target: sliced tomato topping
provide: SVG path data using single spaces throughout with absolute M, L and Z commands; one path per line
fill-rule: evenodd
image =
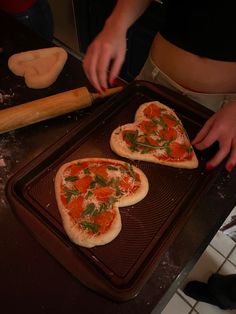
M 172 115 L 165 114 L 164 116 L 163 114 L 163 120 L 165 124 L 169 127 L 171 127 L 175 126 L 178 122 L 176 119 L 176 117 Z
M 83 211 L 83 204 L 84 198 L 81 196 L 77 196 L 79 197 L 73 197 L 69 203 L 68 202 L 67 207 L 69 210 L 69 214 L 74 220 L 79 219 Z
M 159 146 L 157 140 L 156 140 L 149 136 L 146 137 L 146 138 L 149 143 L 154 146 Z
M 125 175 L 124 177 L 123 175 L 118 184 L 120 188 L 124 191 L 130 190 L 132 188 L 132 184 L 129 176 Z
M 181 144 L 177 142 L 172 142 L 174 143 L 170 143 L 170 156 L 173 158 L 181 160 L 182 159 L 189 159 L 191 157 L 191 153 L 189 153 L 190 149 L 189 151 L 190 147 L 189 146 L 185 144 Z
M 99 215 L 98 216 L 94 216 L 94 222 L 99 225 L 100 225 L 99 232 L 101 233 L 105 233 L 110 227 L 114 219 L 116 214 L 115 211 L 111 210 L 107 211 L 105 211 Z
M 175 140 L 177 137 L 177 132 L 174 128 L 168 127 L 165 129 L 160 130 L 159 135 L 160 133 L 160 136 L 164 138 L 166 141 Z
M 85 175 L 85 176 L 78 180 L 74 182 L 75 187 L 80 191 L 78 192 L 85 193 L 86 193 L 93 179 L 92 176 L 88 175 Z
M 70 167 L 65 170 L 68 170 L 69 168 L 70 172 L 70 176 L 76 176 L 79 172 L 78 166 L 75 164 L 71 165 L 70 166 Z
M 67 201 L 65 193 L 61 194 L 61 200 L 64 205 L 68 204 L 67 203 Z M 61 188 L 61 190 L 62 190 L 62 189 Z
M 157 130 L 157 125 L 151 121 L 149 120 L 142 120 L 138 125 L 143 132 L 146 133 L 152 133 Z
M 107 164 L 101 164 L 103 165 L 96 166 L 92 166 L 90 167 L 90 171 L 96 175 L 97 175 L 107 178 L 108 176 L 107 168 Z
M 78 175 L 80 171 L 87 168 L 88 166 L 88 164 L 87 163 L 83 163 L 81 164 L 73 164 L 69 166 L 66 170 L 68 170 L 69 168 L 70 172 L 70 176 L 74 176 Z
M 148 118 L 153 119 L 151 118 L 158 117 L 158 119 L 161 115 L 161 110 L 158 106 L 154 104 L 150 104 L 149 106 L 145 108 L 143 112 L 144 112 L 144 115 Z
M 98 187 L 100 188 L 96 188 L 93 192 L 94 196 L 98 199 L 97 200 L 105 202 L 108 201 L 109 198 L 114 194 L 114 190 L 112 188 L 108 187 Z

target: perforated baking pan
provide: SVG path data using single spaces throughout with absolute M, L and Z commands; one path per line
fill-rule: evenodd
M 122 230 L 116 239 L 106 245 L 88 249 L 77 246 L 70 241 L 63 229 L 54 194 L 54 181 L 55 173 L 62 164 L 75 159 L 89 157 L 101 157 L 125 160 L 111 151 L 109 141 L 111 133 L 117 126 L 132 122 L 136 111 L 142 103 L 153 100 L 158 100 L 174 109 L 177 114 L 182 121 L 191 140 L 212 112 L 204 107 L 162 87 L 141 81 L 137 81 L 129 85 L 118 95 L 112 98 L 99 107 L 77 127 L 72 130 L 39 156 L 17 172 L 8 182 L 6 188 L 7 197 L 15 213 L 42 245 L 69 271 L 80 281 L 89 288 L 107 297 L 117 301 L 125 301 L 135 297 L 140 291 L 156 267 L 163 253 L 167 251 L 169 246 L 190 216 L 196 205 L 211 186 L 219 173 L 221 166 L 209 173 L 204 170 L 205 162 L 215 153 L 216 147 L 197 153 L 200 163 L 198 168 L 193 170 L 174 168 L 146 162 L 136 161 L 128 161 L 143 170 L 149 180 L 150 190 L 145 199 L 133 206 L 120 209 L 122 221 Z

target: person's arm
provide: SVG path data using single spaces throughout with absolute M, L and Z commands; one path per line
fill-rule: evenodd
M 118 75 L 125 58 L 126 50 L 126 35 L 129 28 L 143 13 L 153 0 L 118 0 L 116 5 L 111 14 L 106 21 L 102 31 L 97 36 L 89 46 L 85 55 L 83 62 L 83 68 L 89 80 L 97 90 L 101 92 L 107 88 L 109 84 L 113 85 L 114 80 Z
M 218 166 L 227 156 L 228 158 L 225 165 L 226 170 L 230 172 L 232 171 L 236 164 L 236 100 L 231 100 L 226 103 L 221 109 L 210 117 L 200 131 L 191 143 L 199 150 L 203 150 L 209 147 L 215 142 L 219 142 L 219 149 L 218 151 L 211 160 L 207 162 L 206 167 L 207 170 L 210 170 Z

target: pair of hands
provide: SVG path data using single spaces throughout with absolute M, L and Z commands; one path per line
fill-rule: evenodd
M 91 44 L 88 49 L 83 62 L 84 70 L 88 78 L 94 87 L 101 93 L 108 88 L 108 85 L 113 85 L 115 79 L 118 75 L 125 58 L 126 50 L 126 34 L 119 31 L 115 32 L 114 29 L 105 28 L 95 39 Z M 206 163 L 206 169 L 210 170 L 216 167 L 228 156 L 225 166 L 226 170 L 230 172 L 232 171 L 236 164 L 236 100 L 227 103 L 217 112 L 211 116 L 200 131 L 192 141 L 192 145 L 199 150 L 203 150 L 211 146 L 214 142 L 218 141 L 219 145 L 219 149 L 213 158 Z

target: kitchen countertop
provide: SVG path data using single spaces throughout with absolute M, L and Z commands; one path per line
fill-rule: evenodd
M 1 303 L 1 309 L 11 313 L 58 313 L 81 313 L 85 314 L 102 313 L 122 314 L 131 313 L 139 314 L 160 313 L 176 290 L 181 284 L 197 260 L 203 252 L 236 203 L 236 192 L 234 188 L 236 184 L 236 170 L 228 175 L 224 169 L 209 190 L 204 200 L 200 202 L 168 249 L 161 258 L 154 272 L 137 297 L 129 301 L 121 303 L 112 301 L 86 288 L 57 262 L 30 234 L 14 215 L 6 199 L 5 192 L 5 186 L 7 181 L 15 172 L 49 147 L 86 117 L 93 113 L 94 107 L 86 109 L 0 135 L 0 247 L 1 251 L 0 266 L 0 273 L 1 283 L 0 287 Z M 7 69 L 7 59 L 11 54 L 26 50 L 31 50 L 50 46 L 51 45 L 33 34 L 27 29 L 0 12 L 1 25 L 0 34 L 0 47 L 4 47 L 4 52 L 0 56 L 0 97 L 0 109 L 2 109 L 39 98 L 82 86 L 86 86 L 93 91 L 83 72 L 80 60 L 70 55 L 64 69 L 56 82 L 50 88 L 39 90 L 32 90 L 26 87 L 23 79 L 15 76 Z

